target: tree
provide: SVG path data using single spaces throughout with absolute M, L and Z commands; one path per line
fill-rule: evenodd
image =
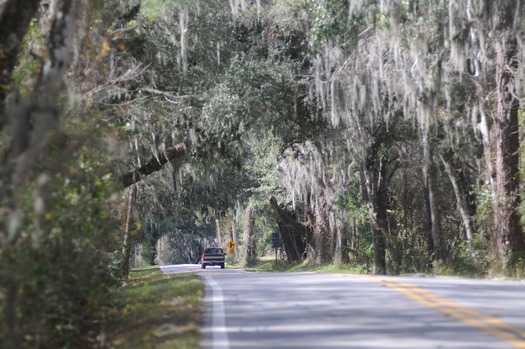
M 287 258 L 289 262 L 295 262 L 300 261 L 305 257 L 308 252 L 308 244 L 310 244 L 312 240 L 312 234 L 311 229 L 309 226 L 309 222 L 300 222 L 294 219 L 282 208 L 279 205 L 274 197 L 270 197 L 270 204 L 277 218 L 280 234 L 286 253 Z
M 496 74 L 496 99 L 495 122 L 496 131 L 495 182 L 496 199 L 495 203 L 496 217 L 496 240 L 498 248 L 503 255 L 507 256 L 514 252 L 525 250 L 525 242 L 518 209 L 520 204 L 519 148 L 520 148 L 518 114 L 520 105 L 519 98 L 521 86 L 517 86 L 516 76 L 519 66 L 519 48 L 517 34 L 518 30 L 517 25 L 525 13 L 518 1 L 503 1 L 496 4 L 490 3 L 486 5 L 491 14 L 491 28 L 494 33 L 494 39 Z
M 371 209 L 370 221 L 376 229 L 377 271 L 398 270 L 399 258 L 386 259 L 386 250 L 399 257 L 408 243 L 396 242 L 394 229 L 401 226 L 398 217 L 421 217 L 421 223 L 412 225 L 411 239 L 426 241 L 420 251 L 421 260 L 427 255 L 438 263 L 452 263 L 455 259 L 439 252 L 449 249 L 457 238 L 468 242 L 484 232 L 485 228 L 474 225 L 477 204 L 467 188 L 479 189 L 492 171 L 490 127 L 487 111 L 490 106 L 490 89 L 498 83 L 490 74 L 501 76 L 499 82 L 512 81 L 512 74 L 498 73 L 491 60 L 493 51 L 483 45 L 488 28 L 510 40 L 501 52 L 521 44 L 515 37 L 512 18 L 502 19 L 516 3 L 506 2 L 501 7 L 482 2 L 476 4 L 453 1 L 447 3 L 391 2 L 378 7 L 375 1 L 366 1 L 356 4 L 325 2 L 314 4 L 307 1 L 277 2 L 268 8 L 269 13 L 281 13 L 271 20 L 254 7 L 243 13 L 236 11 L 234 26 L 222 32 L 225 38 L 218 47 L 228 43 L 237 49 L 226 55 L 220 50 L 213 55 L 210 46 L 191 45 L 192 35 L 183 38 L 180 32 L 174 33 L 176 47 L 188 43 L 187 51 L 172 68 L 188 86 L 180 90 L 191 91 L 191 109 L 205 112 L 205 119 L 198 113 L 178 114 L 178 123 L 188 130 L 175 144 L 193 134 L 192 145 L 185 147 L 198 154 L 210 152 L 242 159 L 242 151 L 253 135 L 268 127 L 283 140 L 282 181 L 275 190 L 280 196 L 270 202 L 281 222 L 285 222 L 283 207 L 300 208 L 302 224 L 308 223 L 311 234 L 310 247 L 325 261 L 331 259 L 342 216 L 331 214 L 331 209 L 347 190 L 348 176 L 362 175 L 361 190 Z M 419 172 L 424 175 L 417 195 L 409 195 L 406 188 L 398 184 L 408 182 L 407 175 Z M 500 164 L 512 163 L 511 170 L 500 170 L 501 175 L 516 172 L 515 145 L 513 151 L 501 157 Z M 198 84 L 203 75 L 199 60 L 217 68 L 215 77 Z M 181 103 L 183 94 L 159 90 L 153 93 L 159 98 L 168 98 L 171 104 Z M 510 197 L 501 193 L 513 181 L 496 176 L 497 198 Z M 403 131 L 396 135 L 394 143 L 386 140 L 392 137 L 396 117 L 402 119 Z M 502 63 L 517 72 L 515 49 Z M 502 139 L 511 140 L 517 128 L 502 127 Z M 208 29 L 190 9 L 188 18 L 202 24 L 196 32 L 203 33 Z M 384 123 L 387 136 L 377 139 L 374 129 Z M 451 214 L 459 217 L 459 225 L 441 218 Z M 399 149 L 390 148 L 391 154 L 381 149 L 389 144 L 399 144 Z M 509 119 L 515 119 L 517 107 L 508 108 Z M 523 235 L 502 233 L 500 241 Z M 449 151 L 463 154 L 450 163 Z M 276 74 L 271 66 L 276 64 L 287 74 Z M 483 26 L 484 18 L 492 18 L 491 28 Z M 275 97 L 271 90 L 276 88 L 286 92 Z M 403 175 L 395 170 L 403 158 Z M 420 201 L 419 205 L 403 201 L 405 197 Z M 495 205 L 493 212 L 498 215 L 506 211 Z M 370 160 L 363 154 L 376 154 L 376 162 Z M 157 162 L 168 161 L 166 156 L 156 155 Z M 445 204 L 450 198 L 459 204 L 454 207 Z M 416 207 L 416 215 L 406 212 L 407 207 Z M 497 200 L 514 205 L 520 200 Z M 519 182 L 513 182 L 512 193 L 519 187 Z M 275 205 L 276 201 L 293 203 L 289 205 Z M 278 83 L 279 79 L 294 82 L 290 84 Z M 390 200 L 388 209 L 380 207 Z M 188 66 L 179 63 L 189 58 Z M 473 144 L 465 149 L 458 144 Z M 420 140 L 413 139 L 415 129 Z M 517 222 L 501 218 L 500 222 Z M 519 95 L 517 89 L 508 95 Z
M 118 198 L 112 196 L 115 187 L 111 174 L 111 163 L 106 145 L 112 133 L 96 109 L 86 103 L 77 109 L 82 94 L 100 66 L 103 55 L 96 59 L 92 52 L 101 48 L 88 42 L 100 38 L 99 26 L 89 27 L 91 20 L 100 19 L 98 3 L 57 1 L 23 3 L 8 0 L 2 8 L 0 47 L 5 51 L 0 56 L 2 86 L 0 96 L 2 123 L 1 159 L 0 228 L 0 262 L 3 266 L 0 274 L 1 314 L 0 345 L 7 347 L 36 346 L 51 347 L 62 346 L 83 347 L 94 340 L 101 328 L 101 312 L 109 300 L 106 288 L 118 279 L 112 268 L 110 254 L 117 248 L 115 236 L 107 233 L 118 230 L 118 219 L 111 214 Z M 41 2 L 43 6 L 35 12 Z M 92 28 L 88 35 L 86 28 Z
M 186 11 L 193 30 L 188 31 L 186 56 L 189 60 L 186 73 L 183 66 L 172 63 L 178 61 L 177 52 L 182 42 L 177 26 L 170 22 L 169 16 L 160 18 L 160 24 L 147 24 L 143 35 L 149 38 L 146 44 L 154 46 L 165 58 L 159 61 L 153 59 L 148 75 L 155 76 L 155 87 L 147 86 L 140 87 L 142 100 L 128 103 L 130 107 L 126 111 L 133 124 L 141 127 L 129 131 L 137 154 L 133 160 L 138 168 L 124 174 L 121 181 L 126 186 L 158 171 L 167 165 L 177 163 L 173 172 L 175 182 L 179 183 L 193 177 L 193 184 L 213 178 L 218 181 L 213 186 L 218 187 L 221 171 L 230 166 L 241 168 L 251 145 L 262 132 L 270 131 L 286 144 L 297 142 L 322 129 L 323 123 L 310 117 L 312 110 L 307 91 L 297 80 L 298 65 L 303 64 L 301 41 L 303 33 L 297 30 L 281 34 L 269 18 L 261 21 L 265 26 L 255 25 L 251 21 L 255 13 L 249 11 L 237 16 L 235 27 L 221 26 L 222 34 L 218 36 L 210 32 L 209 15 L 219 22 L 231 15 L 217 2 L 211 2 L 198 10 L 184 5 L 171 7 L 176 19 L 178 11 Z M 177 77 L 178 86 L 173 86 L 173 80 L 164 79 L 167 70 Z M 217 40 L 217 45 L 194 38 L 205 35 L 212 41 Z M 223 195 L 230 196 L 234 190 L 231 185 L 223 189 Z M 224 45 L 233 48 L 226 53 L 215 49 Z M 181 190 L 202 190 L 200 186 L 192 185 Z M 157 31 L 159 27 L 164 28 L 170 35 L 166 37 Z M 150 117 L 149 110 L 156 110 L 155 118 Z M 148 56 L 137 55 L 137 59 L 152 59 Z M 175 48 L 174 52 L 166 49 L 165 45 Z M 129 97 L 136 98 L 137 93 L 128 93 Z M 210 207 L 210 211 L 227 212 Z M 199 171 L 206 162 L 204 171 Z
M 255 263 L 257 259 L 257 255 L 255 231 L 255 218 L 251 209 L 252 208 L 247 208 L 246 213 L 245 234 L 244 239 L 246 247 L 246 252 L 245 260 L 246 266 L 251 266 Z

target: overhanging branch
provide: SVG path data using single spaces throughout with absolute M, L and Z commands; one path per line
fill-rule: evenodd
M 122 182 L 125 188 L 140 181 L 147 176 L 151 174 L 160 170 L 166 163 L 174 161 L 180 159 L 185 156 L 187 149 L 187 143 L 180 143 L 176 145 L 163 151 L 158 153 L 157 156 L 153 156 L 148 162 L 148 163 L 138 168 L 127 173 L 122 176 Z

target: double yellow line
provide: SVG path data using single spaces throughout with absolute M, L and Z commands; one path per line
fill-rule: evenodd
M 411 284 L 388 279 L 368 277 L 368 279 L 379 282 L 388 287 L 402 293 L 411 299 L 417 302 L 425 305 L 464 322 L 483 331 L 496 336 L 517 348 L 525 348 L 525 330 L 516 327 L 506 323 L 498 319 L 440 297 L 420 287 Z

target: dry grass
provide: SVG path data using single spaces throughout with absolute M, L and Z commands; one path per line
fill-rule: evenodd
M 200 334 L 199 330 L 203 308 L 202 299 L 204 285 L 197 275 L 191 274 L 164 275 L 159 268 L 147 269 L 132 271 L 127 283 L 121 287 L 114 290 L 115 307 L 109 312 L 108 321 L 108 348 L 147 348 L 194 349 L 200 347 Z

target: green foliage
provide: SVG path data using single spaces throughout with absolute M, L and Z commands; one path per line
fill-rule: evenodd
M 221 78 L 221 83 L 212 90 L 212 96 L 204 108 L 205 117 L 207 118 L 211 133 L 216 128 L 223 130 L 220 139 L 236 139 L 250 129 L 253 132 L 267 129 L 279 131 L 283 119 L 293 120 L 295 115 L 293 107 L 296 99 L 294 77 L 295 69 L 293 63 L 282 63 L 256 59 L 241 54 L 233 59 L 228 69 Z
M 107 286 L 115 282 L 115 271 L 111 266 L 111 254 L 118 245 L 114 233 L 118 228 L 118 221 L 111 219 L 114 202 L 112 177 L 106 175 L 108 163 L 101 154 L 93 152 L 79 153 L 78 161 L 71 159 L 61 163 L 65 158 L 51 152 L 45 168 L 54 170 L 52 178 L 41 175 L 33 182 L 28 182 L 24 189 L 24 197 L 20 200 L 21 229 L 17 236 L 3 247 L 0 261 L 3 267 L 0 272 L 0 282 L 5 290 L 14 290 L 16 299 L 16 322 L 18 326 L 18 334 L 23 340 L 23 347 L 33 347 L 37 345 L 48 347 L 80 347 L 99 331 L 96 322 L 100 319 L 101 309 L 108 301 Z M 56 151 L 61 154 L 62 149 Z
M 327 45 L 336 41 L 343 40 L 348 29 L 350 21 L 348 17 L 349 11 L 349 3 L 345 1 L 329 0 L 324 0 L 320 1 L 314 0 L 307 0 L 305 2 L 310 14 L 310 29 L 314 38 L 314 42 L 318 48 Z M 352 20 L 356 20 L 358 18 L 352 18 Z
M 150 20 L 154 20 L 165 15 L 167 11 L 182 7 L 196 6 L 196 2 L 193 0 L 141 0 L 141 14 L 146 17 Z
M 494 228 L 494 220 L 493 203 L 495 194 L 492 190 L 491 186 L 487 184 L 481 187 L 477 192 L 477 201 L 478 205 L 476 219 L 476 226 L 477 230 L 481 236 L 491 236 Z
M 512 253 L 508 259 L 507 265 L 506 266 L 508 270 L 509 270 L 511 275 L 521 278 L 525 277 L 525 251 L 518 251 L 513 253 Z
M 368 219 L 368 210 L 367 203 L 363 201 L 357 187 L 353 187 L 345 193 L 343 197 L 339 199 L 338 204 L 341 205 L 347 209 L 350 217 L 364 224 Z
M 472 256 L 467 243 L 461 242 L 459 246 L 454 246 L 452 255 L 448 256 L 447 260 L 435 260 L 433 263 L 433 272 L 435 275 L 448 276 L 476 277 L 480 277 L 484 275 L 483 265 L 479 264 Z
M 275 260 L 275 256 L 268 256 L 263 258 L 257 259 L 256 264 L 246 269 L 255 272 L 298 272 L 305 271 L 327 273 L 342 273 L 363 274 L 368 273 L 364 266 L 360 265 L 352 266 L 337 266 L 329 264 L 327 265 L 322 265 L 308 264 L 306 261 L 293 263 L 289 263 L 284 260 L 280 259 Z
M 362 199 L 358 186 L 353 186 L 343 193 L 343 195 L 337 200 L 335 205 L 348 215 L 348 219 L 345 220 L 347 229 L 343 230 L 342 234 L 346 234 L 349 241 L 353 240 L 353 249 L 349 246 L 342 246 L 342 253 L 349 254 L 350 264 L 350 268 L 363 268 L 368 269 L 370 261 L 373 259 L 373 249 L 371 227 L 370 223 L 368 203 Z
M 263 258 L 257 260 L 251 267 L 245 268 L 250 271 L 259 272 L 280 272 L 301 271 L 304 266 L 305 266 L 305 262 L 289 263 L 286 260 L 280 259 L 275 260 L 275 256 L 270 255 Z

